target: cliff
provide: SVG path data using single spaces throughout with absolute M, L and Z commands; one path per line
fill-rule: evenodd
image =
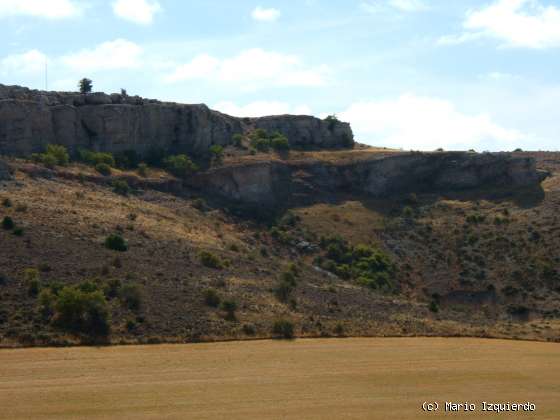
M 429 193 L 498 187 L 504 190 L 520 187 L 537 186 L 547 176 L 547 172 L 537 170 L 535 160 L 527 157 L 519 157 L 506 153 L 491 153 L 479 154 L 462 152 L 412 153 L 401 152 L 390 155 L 373 156 L 356 162 L 345 162 L 331 163 L 314 160 L 299 162 L 280 161 L 255 163 L 218 168 L 197 175 L 188 181 L 193 186 L 243 204 L 266 206 L 276 206 L 284 204 L 295 198 L 301 201 L 307 197 L 311 201 L 325 194 L 340 192 L 377 197 L 385 197 L 397 194 L 416 192 Z
M 83 148 L 99 151 L 117 152 L 131 150 L 143 153 L 154 147 L 161 148 L 171 153 L 189 153 L 194 155 L 206 152 L 211 145 L 230 145 L 234 134 L 241 133 L 257 128 L 280 131 L 288 137 L 294 147 L 307 148 L 331 148 L 352 147 L 353 135 L 349 124 L 328 122 L 309 116 L 279 116 L 260 118 L 235 118 L 210 109 L 204 105 L 189 105 L 163 102 L 139 97 L 116 94 L 93 93 L 85 95 L 67 92 L 43 92 L 16 86 L 0 86 L 0 154 L 22 156 L 41 151 L 50 143 L 62 144 L 73 152 Z

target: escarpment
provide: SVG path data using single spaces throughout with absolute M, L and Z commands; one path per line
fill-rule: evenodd
M 259 128 L 282 132 L 290 138 L 293 146 L 304 148 L 345 148 L 353 146 L 353 135 L 349 125 L 341 122 L 328 122 L 309 116 L 293 116 L 289 115 L 260 118 L 235 118 L 210 109 L 204 105 L 189 105 L 163 102 L 128 95 L 96 93 L 83 95 L 78 93 L 43 92 L 15 86 L 0 86 L 0 154 L 22 156 L 42 151 L 48 143 L 62 144 L 72 152 L 85 148 L 99 151 L 116 153 L 128 150 L 144 153 L 153 148 L 158 148 L 170 153 L 189 153 L 194 155 L 206 152 L 211 145 L 231 145 L 233 135 Z
M 374 197 L 385 197 L 397 194 L 416 192 L 432 193 L 498 187 L 504 190 L 520 187 L 537 186 L 548 174 L 537 170 L 534 159 L 514 156 L 506 153 L 492 153 L 478 154 L 462 152 L 413 153 L 397 152 L 389 156 L 373 157 L 358 162 L 328 163 L 319 161 L 295 162 L 263 162 L 218 168 L 197 175 L 188 181 L 192 186 L 210 191 L 227 199 L 246 204 L 264 206 L 279 206 L 292 199 L 307 199 L 311 201 L 326 194 L 341 192 Z
M 43 151 L 48 144 L 62 144 L 73 154 L 82 149 L 116 153 L 132 150 L 142 156 L 155 148 L 168 154 L 186 153 L 194 157 L 204 155 L 212 145 L 232 145 L 235 134 L 246 134 L 256 129 L 262 129 L 269 133 L 278 132 L 287 137 L 292 148 L 305 150 L 350 149 L 355 145 L 351 126 L 334 118 L 322 120 L 309 116 L 284 115 L 255 118 L 235 118 L 210 109 L 206 106 L 169 103 L 120 94 L 53 92 L 43 92 L 15 86 L 9 87 L 0 85 L 0 155 L 24 156 Z M 353 161 L 344 160 L 339 154 L 330 162 L 314 159 L 311 154 L 299 161 L 290 159 L 246 160 L 200 172 L 185 180 L 185 186 L 203 191 L 237 203 L 268 207 L 281 205 L 293 200 L 313 199 L 324 193 L 342 192 L 380 197 L 409 192 L 433 192 L 493 187 L 508 188 L 538 184 L 546 175 L 538 172 L 533 158 L 504 153 L 484 154 L 456 152 L 419 153 L 388 152 L 381 154 L 372 153 Z M 9 171 L 0 163 L 0 178 L 9 179 Z

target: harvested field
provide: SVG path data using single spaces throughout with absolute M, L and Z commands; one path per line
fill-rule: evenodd
M 454 417 L 469 418 L 560 419 L 560 349 L 558 344 L 546 343 L 456 338 L 386 338 L 382 339 L 349 339 L 239 342 L 177 345 L 133 346 L 95 348 L 21 349 L 0 351 L 0 418 L 10 419 L 119 418 L 273 419 L 282 418 L 305 419 L 412 419 Z M 480 411 L 482 401 L 495 402 L 532 402 L 537 406 L 534 413 L 493 413 Z M 478 410 L 467 413 L 424 413 L 421 407 L 423 402 L 438 402 L 441 408 L 445 401 L 475 403 Z

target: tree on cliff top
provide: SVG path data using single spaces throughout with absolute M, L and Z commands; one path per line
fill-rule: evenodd
M 84 94 L 91 93 L 92 91 L 92 80 L 87 78 L 84 78 L 79 81 L 79 87 L 80 93 Z

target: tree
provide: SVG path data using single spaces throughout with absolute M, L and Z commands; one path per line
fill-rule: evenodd
M 88 79 L 89 78 L 84 78 L 79 81 L 79 87 L 80 93 L 84 94 L 91 93 L 92 91 L 92 80 Z

